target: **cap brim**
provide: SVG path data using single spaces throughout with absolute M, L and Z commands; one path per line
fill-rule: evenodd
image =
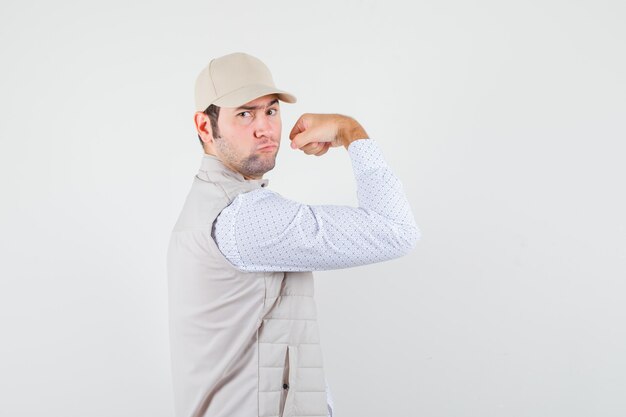
M 237 107 L 263 96 L 271 94 L 277 94 L 279 100 L 289 103 L 295 103 L 297 100 L 295 96 L 285 91 L 274 88 L 276 87 L 261 85 L 248 85 L 224 95 L 210 103 L 220 107 Z

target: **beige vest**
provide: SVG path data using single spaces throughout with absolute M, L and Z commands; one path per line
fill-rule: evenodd
M 176 417 L 300 417 L 328 417 L 322 356 L 316 318 L 313 274 L 309 272 L 243 272 L 233 267 L 218 249 L 211 235 L 212 225 L 219 213 L 238 195 L 268 185 L 268 179 L 245 180 L 242 175 L 227 168 L 215 156 L 205 155 L 179 218 L 172 232 L 168 252 L 168 274 L 171 354 Z

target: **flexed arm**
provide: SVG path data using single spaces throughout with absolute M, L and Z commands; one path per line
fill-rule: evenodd
M 357 185 L 358 207 L 331 205 L 306 205 L 287 199 L 269 189 L 261 189 L 239 195 L 219 216 L 215 225 L 215 239 L 220 249 L 234 266 L 245 271 L 297 271 L 338 269 L 385 261 L 405 255 L 414 247 L 420 235 L 401 183 L 384 160 L 376 141 L 369 138 L 362 127 L 353 119 L 339 115 L 315 115 L 305 114 L 299 119 L 290 136 L 295 147 L 309 154 L 321 155 L 331 147 L 345 146 L 350 156 Z

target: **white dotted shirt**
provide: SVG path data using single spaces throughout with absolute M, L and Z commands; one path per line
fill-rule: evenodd
M 373 139 L 360 139 L 351 143 L 348 148 L 357 185 L 357 195 L 359 207 L 332 205 L 308 205 L 284 198 L 279 194 L 266 188 L 262 188 L 238 195 L 220 214 L 215 221 L 213 235 L 219 249 L 236 268 L 243 271 L 306 271 L 340 269 L 379 262 L 403 256 L 412 248 L 420 237 L 420 232 L 416 224 L 401 183 L 384 160 L 378 145 Z

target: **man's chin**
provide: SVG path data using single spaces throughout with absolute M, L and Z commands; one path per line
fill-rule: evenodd
M 257 157 L 253 158 L 245 167 L 245 171 L 249 172 L 250 174 L 261 175 L 272 170 L 275 166 L 275 155 L 268 155 L 265 157 L 258 154 L 257 153 Z
M 265 173 L 266 172 L 268 172 L 272 170 L 275 166 L 275 159 L 272 159 L 272 160 L 271 164 L 266 165 Z

